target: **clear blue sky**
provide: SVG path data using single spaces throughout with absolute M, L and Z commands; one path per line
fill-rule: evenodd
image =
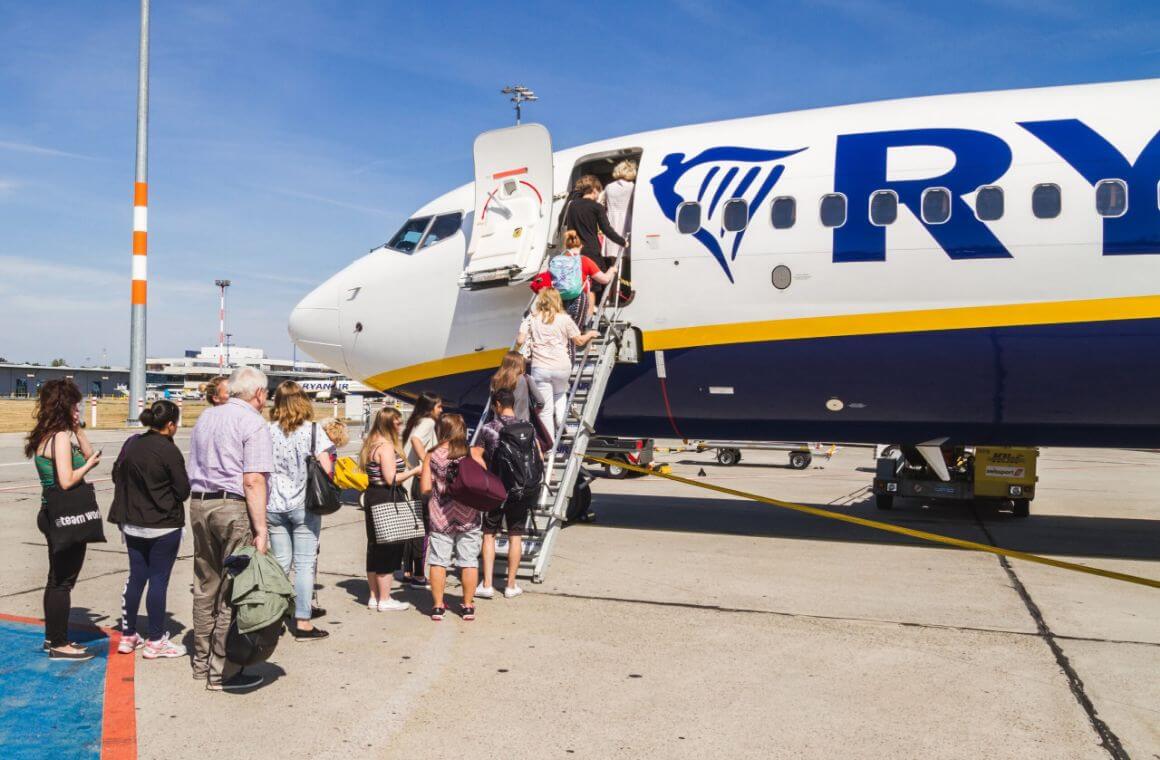
M 471 141 L 478 132 L 511 122 L 510 107 L 496 91 L 509 82 L 533 86 L 542 98 L 528 113 L 551 128 L 557 147 L 664 126 L 881 98 L 1160 76 L 1160 4 L 1153 0 L 1093 3 L 1082 0 L 1028 0 L 921 4 L 899 0 L 823 0 L 819 2 L 584 2 L 405 3 L 370 0 L 154 0 L 150 190 L 150 355 L 168 355 L 217 341 L 215 278 L 230 277 L 234 342 L 287 356 L 286 314 L 309 288 L 380 242 L 421 202 L 471 178 Z M 13 360 L 99 361 L 104 348 L 113 364 L 127 362 L 138 7 L 133 0 L 61 2 L 9 2 L 0 7 L 0 298 L 7 326 L 0 334 L 0 356 Z

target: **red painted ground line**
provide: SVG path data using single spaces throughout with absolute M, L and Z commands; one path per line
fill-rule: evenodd
M 109 650 L 105 681 L 101 760 L 137 760 L 137 740 L 135 710 L 135 669 L 136 655 L 119 655 L 116 650 L 121 638 L 121 633 L 109 630 Z
M 137 750 L 135 706 L 135 667 L 136 655 L 118 655 L 116 651 L 122 634 L 112 629 L 83 624 L 70 623 L 70 627 L 101 632 L 107 636 L 109 643 L 103 699 L 101 760 L 137 760 Z M 0 620 L 43 626 L 44 620 L 0 613 Z

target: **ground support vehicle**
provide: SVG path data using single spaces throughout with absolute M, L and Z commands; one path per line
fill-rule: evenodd
M 603 436 L 594 436 L 589 444 L 588 453 L 595 456 L 644 468 L 650 468 L 655 458 L 655 440 L 650 438 L 622 438 Z M 639 477 L 643 475 L 615 465 L 603 465 L 604 475 L 609 478 L 620 479 L 631 477 Z
M 987 501 L 1009 507 L 1016 517 L 1027 517 L 1038 479 L 1036 469 L 1038 449 L 1029 447 L 1002 447 L 893 446 L 884 449 L 888 455 L 878 457 L 872 489 L 878 509 L 891 510 L 896 497 L 911 497 L 939 501 Z
M 812 455 L 809 443 L 801 442 L 771 442 L 749 441 L 696 441 L 695 445 L 698 453 L 716 448 L 716 458 L 718 463 L 725 466 L 731 466 L 741 462 L 743 450 L 781 451 L 789 452 L 789 465 L 792 469 L 799 470 L 806 469 L 812 462 Z

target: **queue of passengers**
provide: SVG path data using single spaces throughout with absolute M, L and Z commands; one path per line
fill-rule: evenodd
M 245 366 L 207 385 L 208 408 L 199 416 L 191 435 L 188 467 L 174 440 L 182 412 L 171 401 L 158 399 L 139 415 L 145 431 L 126 440 L 113 466 L 114 496 L 108 519 L 122 534 L 130 565 L 123 595 L 119 654 L 142 650 L 145 660 L 187 657 L 186 648 L 170 640 L 164 628 L 168 584 L 186 526 L 185 501 L 190 500 L 189 525 L 194 540 L 193 675 L 213 691 L 254 688 L 263 677 L 242 672 L 225 659 L 230 617 L 226 560 L 248 544 L 264 555 L 270 550 L 288 576 L 293 570 L 295 606 L 288 630 L 297 641 L 319 641 L 330 635 L 311 621 L 326 614 L 316 603 L 315 581 L 322 515 L 307 509 L 306 488 L 311 461 L 333 476 L 338 449 L 350 439 L 342 422 L 313 423 L 313 403 L 297 383 L 286 380 L 277 387 L 267 423 L 268 380 L 260 370 Z M 542 287 L 518 331 L 519 350 L 508 353 L 491 381 L 491 417 L 480 429 L 477 446 L 470 446 L 463 416 L 443 413 L 442 401 L 430 392 L 420 395 L 408 420 L 392 407 L 378 411 L 358 456 L 369 482 L 365 493 L 367 608 L 380 612 L 409 610 L 409 603 L 392 598 L 396 571 L 408 586 L 431 589 L 431 619 L 440 621 L 446 613 L 445 593 L 448 569 L 459 569 L 463 593 L 459 614 L 465 621 L 475 619 L 474 598 L 494 598 L 495 535 L 504 528 L 510 540 L 504 596 L 511 599 L 523 593 L 516 580 L 526 525 L 540 488 L 527 477 L 519 488 L 503 483 L 507 496 L 498 510 L 483 512 L 452 494 L 453 480 L 468 458 L 486 470 L 515 457 L 528 472 L 542 466 L 543 454 L 563 424 L 573 348 L 584 346 L 599 333 L 579 327 L 589 320 L 589 281 L 607 285 L 616 272 L 600 268 L 582 253 L 587 245 L 578 230 L 567 230 L 562 265 L 553 266 L 553 287 Z M 35 428 L 27 435 L 25 454 L 34 461 L 42 486 L 42 504 L 36 520 L 48 543 L 49 569 L 44 594 L 45 650 L 51 660 L 88 660 L 94 651 L 67 640 L 71 593 L 83 566 L 88 542 L 104 541 L 95 495 L 84 477 L 100 464 L 102 452 L 94 449 L 80 420 L 81 391 L 70 379 L 45 382 L 38 396 Z M 395 543 L 378 543 L 373 517 L 374 505 L 419 501 L 424 535 Z M 138 611 L 144 596 L 149 623 L 144 635 L 138 630 Z M 49 500 L 60 509 L 71 509 L 67 516 L 50 519 Z M 595 228 L 603 230 L 607 221 L 602 210 L 595 214 Z M 591 183 L 580 200 L 596 202 Z

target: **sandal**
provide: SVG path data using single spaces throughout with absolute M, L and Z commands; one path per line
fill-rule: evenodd
M 474 605 L 464 605 L 461 609 L 461 616 L 466 621 L 471 621 L 475 619 L 475 609 Z
M 435 607 L 432 611 L 430 616 L 433 621 L 441 621 L 444 616 L 446 611 L 444 607 Z

